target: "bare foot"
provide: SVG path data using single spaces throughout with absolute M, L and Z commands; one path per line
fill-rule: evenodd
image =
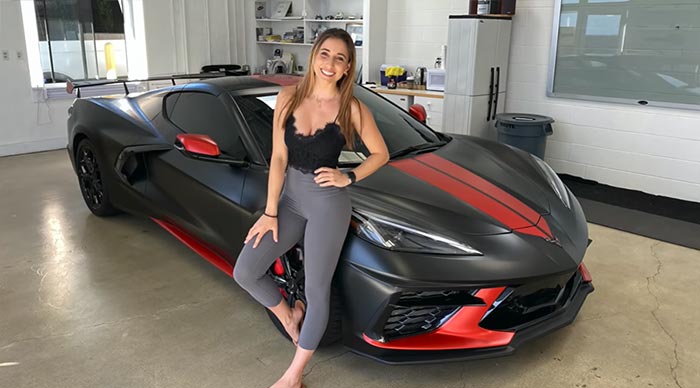
M 272 388 L 305 388 L 305 386 L 302 382 L 300 377 L 297 381 L 297 379 L 290 379 L 283 376 L 283 377 L 279 379 L 276 383 L 269 387 Z
M 297 300 L 293 309 L 292 308 L 291 320 L 287 322 L 283 322 L 283 326 L 295 345 L 297 345 L 300 333 L 300 327 L 304 316 L 305 310 L 304 304 L 299 300 Z

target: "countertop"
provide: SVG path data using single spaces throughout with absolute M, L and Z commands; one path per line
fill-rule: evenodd
M 440 91 L 423 90 L 413 89 L 404 89 L 400 88 L 394 89 L 389 89 L 385 86 L 381 86 L 373 87 L 373 85 L 362 85 L 365 87 L 378 93 L 390 94 L 420 97 L 435 98 L 444 99 L 444 92 Z

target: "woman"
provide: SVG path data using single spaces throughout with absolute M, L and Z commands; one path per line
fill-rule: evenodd
M 329 29 L 319 36 L 311 51 L 307 73 L 298 85 L 284 88 L 278 95 L 273 122 L 273 146 L 269 177 L 267 203 L 264 213 L 251 228 L 245 240 L 245 245 L 236 263 L 234 274 L 236 281 L 256 299 L 274 313 L 296 345 L 296 352 L 292 363 L 284 374 L 271 388 L 302 388 L 302 374 L 319 343 L 327 325 L 329 310 L 331 281 L 348 228 L 351 215 L 350 199 L 345 187 L 372 174 L 388 161 L 388 151 L 374 120 L 367 107 L 353 96 L 353 77 L 356 65 L 356 54 L 353 42 L 348 33 L 340 29 Z M 275 259 L 290 249 L 304 235 L 304 258 L 306 306 L 299 302 L 292 309 L 284 302 L 278 288 L 265 273 Z M 337 169 L 337 160 L 344 145 L 353 146 L 357 134 L 371 154 L 353 171 L 344 173 Z M 286 171 L 286 182 L 281 196 Z

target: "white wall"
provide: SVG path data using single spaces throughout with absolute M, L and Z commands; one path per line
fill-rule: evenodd
M 619 187 L 700 202 L 700 111 L 653 108 L 618 104 L 590 102 L 546 97 L 546 86 L 554 0 L 519 0 L 513 26 L 506 110 L 513 112 L 541 113 L 555 118 L 554 135 L 548 139 L 546 159 L 560 173 L 566 173 Z
M 20 4 L 20 0 L 0 1 L 0 25 L 2 29 L 0 36 L 0 51 L 9 51 L 10 57 L 7 62 L 0 57 L 0 117 L 0 156 L 60 148 L 66 145 L 66 128 L 67 110 L 71 102 L 70 100 L 59 100 L 45 101 L 41 92 L 32 90 L 26 55 L 26 49 Z M 17 58 L 17 52 L 21 53 L 22 59 Z
M 441 55 L 441 46 L 447 44 L 448 28 L 448 15 L 453 14 L 463 14 L 467 12 L 469 0 L 433 0 L 429 1 L 415 0 L 388 0 L 386 51 L 386 58 L 385 63 L 398 64 L 408 66 L 408 71 L 413 72 L 417 66 L 434 67 L 435 59 Z
M 168 75 L 176 73 L 197 73 L 203 65 L 214 64 L 249 64 L 252 68 L 256 58 L 255 35 L 254 1 L 249 0 L 148 0 L 143 3 L 149 76 Z

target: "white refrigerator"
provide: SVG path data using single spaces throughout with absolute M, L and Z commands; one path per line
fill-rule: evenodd
M 504 112 L 512 20 L 510 16 L 482 15 L 449 15 L 446 69 L 446 78 L 443 113 L 443 131 L 448 132 L 476 136 L 495 140 L 497 136 L 494 124 L 496 114 Z

